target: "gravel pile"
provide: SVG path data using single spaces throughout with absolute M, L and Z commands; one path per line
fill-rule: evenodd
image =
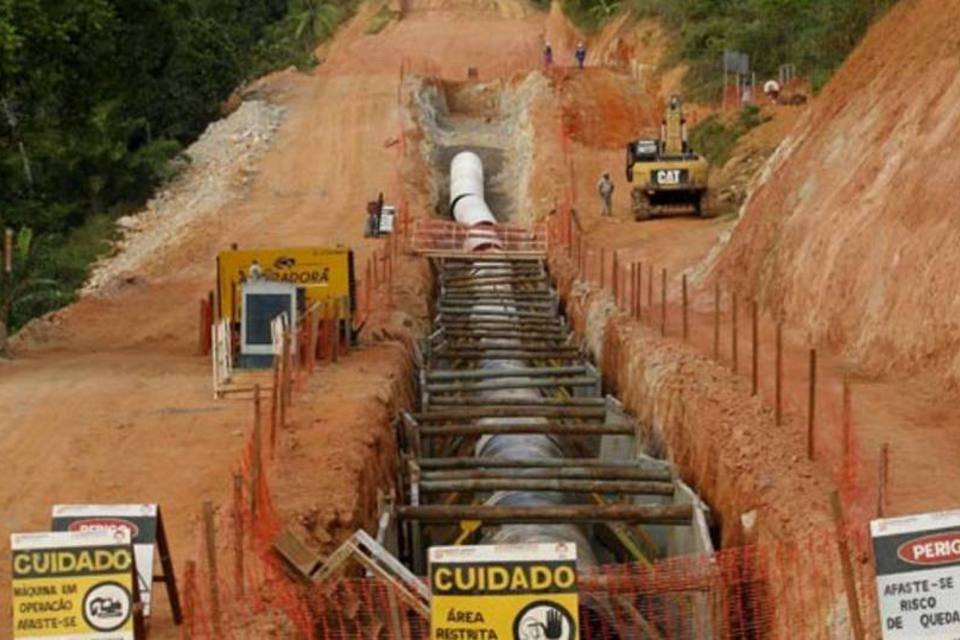
M 117 219 L 120 235 L 113 252 L 96 263 L 81 295 L 105 294 L 132 274 L 139 270 L 163 249 L 175 242 L 190 226 L 222 208 L 241 195 L 258 169 L 259 160 L 269 147 L 284 115 L 284 109 L 258 100 L 244 102 L 232 115 L 210 125 L 198 140 L 185 151 L 190 163 L 147 204 L 143 212 Z

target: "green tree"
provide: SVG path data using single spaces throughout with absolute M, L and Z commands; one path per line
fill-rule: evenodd
M 6 225 L 33 229 L 36 234 L 28 265 L 36 281 L 56 279 L 66 293 L 75 290 L 85 279 L 88 265 L 104 247 L 104 240 L 111 235 L 111 219 L 137 206 L 171 175 L 170 160 L 218 117 L 221 103 L 239 83 L 256 74 L 293 63 L 306 66 L 317 39 L 328 37 L 349 12 L 351 0 L 333 3 L 316 0 L 17 0 L 0 0 L 0 208 Z M 8 310 L 4 319 L 14 330 L 32 315 L 48 311 L 55 301 L 36 295 Z
M 297 21 L 296 36 L 310 46 L 318 40 L 322 40 L 330 36 L 343 18 L 343 10 L 337 5 L 321 0 L 295 0 L 291 12 Z
M 853 49 L 876 17 L 893 4 L 896 0 L 633 0 L 634 6 L 641 14 L 659 17 L 674 34 L 675 54 L 689 64 L 690 72 L 686 79 L 688 94 L 697 99 L 713 99 L 720 95 L 722 52 L 728 48 L 750 54 L 753 67 L 761 76 L 774 76 L 782 63 L 794 63 L 801 74 L 810 77 L 818 88 Z M 576 0 L 599 6 L 606 0 Z
M 71 295 L 57 280 L 37 276 L 34 263 L 36 256 L 33 233 L 29 227 L 22 227 L 18 233 L 13 247 L 12 270 L 9 274 L 4 271 L 0 280 L 0 353 L 6 352 L 8 327 L 12 325 L 11 321 L 22 308 L 38 303 L 59 302 Z

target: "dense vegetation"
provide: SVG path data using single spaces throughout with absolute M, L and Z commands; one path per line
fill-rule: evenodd
M 657 16 L 676 37 L 673 57 L 689 62 L 690 72 L 687 77 L 688 96 L 698 99 L 717 99 L 720 95 L 723 51 L 729 49 L 748 53 L 760 78 L 775 77 L 780 64 L 795 64 L 799 74 L 810 79 L 815 88 L 819 88 L 852 50 L 873 20 L 897 0 L 565 0 L 567 12 L 587 26 L 595 27 L 615 10 L 628 7 L 635 9 L 642 15 Z
M 173 158 L 218 115 L 220 104 L 239 83 L 275 67 L 310 64 L 313 44 L 329 35 L 346 14 L 351 0 L 39 0 L 0 0 L 0 225 L 17 229 L 15 278 L 0 277 L 0 322 L 15 326 L 68 300 L 85 277 L 90 261 L 103 250 L 116 216 L 142 203 L 159 183 L 169 177 Z
M 748 105 L 739 111 L 734 119 L 726 118 L 716 114 L 707 118 L 693 128 L 690 133 L 690 141 L 692 148 L 707 158 L 714 167 L 722 167 L 730 158 L 739 138 L 765 121 L 758 107 L 754 105 Z

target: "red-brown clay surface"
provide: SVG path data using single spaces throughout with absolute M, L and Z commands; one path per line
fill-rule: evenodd
M 760 390 L 769 407 L 773 405 L 775 329 L 771 314 L 779 308 L 785 312 L 784 398 L 786 416 L 795 418 L 792 435 L 805 440 L 809 346 L 819 347 L 819 378 L 815 432 L 818 467 L 842 486 L 852 516 L 861 521 L 877 514 L 880 446 L 889 444 L 890 460 L 885 513 L 898 514 L 955 507 L 960 499 L 955 459 L 960 451 L 960 440 L 949 427 L 959 419 L 950 371 L 953 356 L 952 297 L 948 277 L 954 271 L 948 246 L 955 230 L 947 205 L 928 201 L 942 192 L 951 163 L 936 163 L 937 188 L 918 175 L 929 165 L 909 150 L 932 144 L 932 157 L 950 158 L 955 115 L 944 112 L 948 99 L 932 99 L 954 85 L 944 75 L 957 58 L 949 55 L 949 38 L 928 38 L 958 16 L 958 4 L 949 3 L 940 22 L 931 3 L 904 3 L 878 25 L 825 91 L 809 108 L 763 107 L 775 119 L 751 132 L 738 143 L 734 162 L 717 172 L 715 186 L 722 190 L 741 169 L 736 165 L 767 158 L 787 135 L 785 149 L 765 172 L 739 226 L 726 217 L 704 221 L 680 217 L 637 224 L 629 220 L 629 185 L 621 178 L 623 154 L 600 143 L 571 143 L 576 188 L 573 200 L 586 233 L 590 279 L 599 283 L 599 261 L 604 250 L 609 286 L 613 250 L 622 264 L 639 261 L 656 267 L 655 300 L 659 299 L 660 268 L 668 268 L 671 308 L 668 317 L 674 338 L 679 332 L 680 272 L 689 272 L 694 344 L 701 354 L 713 354 L 713 276 L 718 274 L 723 290 L 722 362 L 730 364 L 729 295 L 735 286 L 740 297 L 739 367 L 741 379 L 750 375 L 749 297 L 756 291 L 763 302 L 760 335 Z M 603 170 L 609 170 L 617 183 L 613 219 L 601 220 L 594 184 Z M 903 29 L 913 30 L 925 44 L 905 60 L 887 45 Z M 848 374 L 852 391 L 851 437 L 845 452 L 841 415 L 843 376 Z M 866 171 L 881 160 L 892 174 Z M 612 128 L 623 126 L 617 110 L 611 110 Z M 909 78 L 918 80 L 916 90 L 899 86 Z M 607 91 L 605 82 L 597 82 L 597 92 Z M 915 71 L 900 73 L 901 63 Z
M 571 282 L 572 266 L 561 249 L 550 261 L 567 301 L 572 320 L 603 367 L 605 380 L 638 416 L 662 435 L 687 480 L 699 489 L 714 508 L 726 544 L 790 538 L 824 525 L 832 480 L 828 471 L 805 462 L 801 428 L 803 416 L 794 416 L 785 426 L 775 427 L 771 410 L 750 396 L 749 383 L 677 342 L 666 341 L 613 313 L 608 298 Z M 601 256 L 605 259 L 608 290 L 614 251 L 622 263 L 641 261 L 657 267 L 655 295 L 660 296 L 660 268 L 669 269 L 672 299 L 678 295 L 677 273 L 695 269 L 733 226 L 731 217 L 702 220 L 686 217 L 667 218 L 640 223 L 631 220 L 629 185 L 623 178 L 623 142 L 657 130 L 662 103 L 656 94 L 638 92 L 630 74 L 588 69 L 585 73 L 573 71 L 554 79 L 558 95 L 553 105 L 543 105 L 537 119 L 537 161 L 533 181 L 535 202 L 562 202 L 564 180 L 573 176 L 573 203 L 584 232 L 589 280 L 599 285 Z M 792 111 L 774 114 L 775 120 L 748 136 L 738 154 L 770 155 L 796 114 Z M 602 219 L 595 184 L 603 171 L 610 171 L 616 184 L 613 217 Z M 741 526 L 740 517 L 755 511 L 757 525 L 747 532 Z M 671 310 L 669 321 L 676 336 L 680 313 Z M 628 99 L 638 101 L 629 108 L 619 103 Z M 606 131 L 622 138 L 616 145 Z M 550 122 L 564 123 L 558 132 Z
M 960 419 L 957 402 L 958 346 L 956 279 L 960 227 L 953 212 L 958 174 L 955 158 L 960 120 L 956 109 L 958 58 L 953 34 L 960 23 L 960 3 L 920 0 L 898 4 L 876 25 L 804 115 L 749 200 L 743 216 L 716 265 L 722 280 L 748 296 L 757 295 L 768 314 L 781 313 L 791 330 L 786 371 L 795 384 L 791 392 L 804 406 L 805 350 L 810 343 L 842 355 L 828 371 L 826 403 L 839 406 L 839 380 L 845 371 L 852 374 L 856 467 L 862 514 L 875 513 L 879 451 L 884 442 L 890 445 L 889 512 L 896 514 L 956 507 L 960 500 L 956 460 L 960 452 L 960 436 L 953 427 Z M 840 436 L 834 425 L 821 440 L 827 451 L 840 448 Z M 907 48 L 889 46 L 894 42 L 910 42 Z
M 48 528 L 51 505 L 66 502 L 159 502 L 163 507 L 178 571 L 196 550 L 196 523 L 202 501 L 209 498 L 225 508 L 252 414 L 249 400 L 213 401 L 208 359 L 196 356 L 197 302 L 214 285 L 214 255 L 236 241 L 241 247 L 345 244 L 355 249 L 360 276 L 369 255 L 383 244 L 362 238 L 366 202 L 383 189 L 389 201 L 398 197 L 400 112 L 397 105 L 401 59 L 460 80 L 469 65 L 498 72 L 537 65 L 546 15 L 512 6 L 478 13 L 471 7 L 423 9 L 415 2 L 408 17 L 372 37 L 364 33 L 372 11 L 365 8 L 324 53 L 327 61 L 309 76 L 283 73 L 263 83 L 271 100 L 288 108 L 288 115 L 250 186 L 249 196 L 194 224 L 182 237 L 151 258 L 133 282 L 101 298 L 85 298 L 17 341 L 17 360 L 0 364 L 0 453 L 8 481 L 0 492 L 0 555 L 6 554 L 10 532 Z M 319 547 L 366 521 L 391 456 L 385 415 L 403 399 L 394 386 L 410 373 L 406 350 L 388 343 L 362 351 L 318 373 L 298 399 L 293 430 L 281 435 L 281 445 L 291 462 L 278 477 L 275 502 L 283 515 L 315 531 Z M 397 305 L 420 315 L 427 288 L 421 272 L 402 266 L 396 279 Z M 158 597 L 151 638 L 176 638 L 164 596 Z M 8 599 L 9 565 L 0 563 L 0 602 Z M 416 201 L 422 194 L 409 192 L 413 213 L 428 210 Z M 9 607 L 2 608 L 0 629 L 9 627 Z M 368 339 L 379 324 L 383 318 L 368 327 Z
M 802 395 L 806 329 L 835 337 L 839 344 L 894 345 L 878 352 L 898 367 L 934 363 L 930 381 L 855 383 L 857 446 L 869 454 L 883 438 L 893 442 L 891 511 L 955 505 L 957 444 L 944 427 L 956 421 L 939 394 L 939 374 L 953 365 L 931 354 L 952 338 L 950 298 L 937 288 L 951 271 L 948 163 L 927 161 L 951 156 L 954 122 L 948 112 L 956 67 L 952 38 L 913 37 L 918 53 L 899 61 L 925 71 L 893 73 L 893 27 L 936 35 L 960 14 L 957 1 L 903 3 L 877 30 L 797 128 L 794 151 L 758 195 L 735 234 L 725 271 L 741 285 L 761 283 L 766 300 L 805 322 L 798 338 L 788 331 L 788 397 L 793 398 L 784 427 L 773 427 L 771 411 L 749 397 L 749 384 L 673 341 L 666 343 L 620 318 L 608 322 L 600 298 L 570 304 L 579 327 L 590 319 L 590 341 L 629 406 L 662 429 L 687 477 L 702 488 L 724 524 L 725 541 L 790 536 L 822 521 L 832 458 L 812 466 L 804 461 Z M 507 1 L 479 6 L 441 0 L 410 3 L 407 14 L 375 36 L 364 33 L 373 9 L 366 8 L 322 53 L 326 61 L 311 75 L 279 74 L 265 83 L 271 98 L 289 113 L 246 198 L 197 223 L 144 267 L 133 282 L 102 298 L 86 298 L 18 342 L 19 359 L 0 365 L 0 450 L 8 481 L 0 492 L 0 556 L 11 532 L 46 528 L 52 503 L 154 501 L 163 505 L 178 567 L 195 552 L 195 520 L 202 499 L 229 504 L 230 481 L 251 416 L 249 401 L 212 401 L 207 360 L 196 356 L 196 302 L 213 284 L 215 253 L 236 241 L 242 246 L 343 243 L 355 248 L 360 269 L 380 243 L 362 238 L 365 202 L 384 189 L 388 200 L 404 195 L 415 217 L 431 210 L 422 161 L 415 161 L 419 137 L 398 107 L 400 68 L 462 81 L 471 66 L 485 79 L 537 67 L 543 38 L 552 40 L 560 62 L 567 60 L 577 37 L 555 7 L 546 15 Z M 622 24 L 601 34 L 595 56 L 616 63 L 623 73 L 594 69 L 551 74 L 560 92 L 533 100 L 534 156 L 529 197 L 532 217 L 544 217 L 565 198 L 563 186 L 573 177 L 573 201 L 593 247 L 624 250 L 624 259 L 643 260 L 671 270 L 695 269 L 731 228 L 732 220 L 673 219 L 637 224 L 630 220 L 622 143 L 656 126 L 663 96 L 676 85 L 675 73 L 639 87 L 624 64 L 662 46 L 653 34 L 620 31 Z M 291 428 L 281 433 L 273 486 L 279 514 L 315 545 L 326 549 L 359 524 L 368 524 L 377 490 L 391 475 L 392 452 L 386 419 L 406 398 L 410 364 L 406 338 L 389 325 L 416 327 L 428 289 L 421 263 L 402 261 L 395 284 L 397 313 L 375 316 L 367 334 L 379 338 L 334 366 L 322 366 L 297 395 Z M 850 165 L 866 170 L 889 161 L 899 184 L 918 185 L 868 194 Z M 600 221 L 594 184 L 605 169 L 617 180 L 614 219 Z M 696 294 L 696 346 L 708 351 L 710 292 Z M 909 240 L 882 293 L 869 295 L 892 249 L 905 236 Z M 161 595 L 151 637 L 176 637 Z M 754 509 L 760 514 L 753 532 L 738 531 L 739 516 Z M 789 221 L 761 214 L 787 203 L 797 206 Z M 770 325 L 761 338 L 764 371 L 770 372 Z M 7 599 L 9 569 L 0 563 L 0 600 Z M 561 131 L 568 132 L 572 164 L 565 163 Z M 870 368 L 887 372 L 864 352 L 854 350 Z M 923 168 L 938 179 L 934 185 L 917 177 Z M 921 201 L 926 219 L 907 217 Z M 801 189 L 809 174 L 816 174 L 816 189 Z M 837 404 L 834 392 L 822 401 L 826 411 Z M 565 291 L 569 273 L 555 261 Z M 746 363 L 746 332 L 741 337 L 741 363 Z M 837 439 L 825 438 L 824 451 L 837 448 Z M 841 365 L 827 362 L 833 381 Z M 887 137 L 901 150 L 883 149 Z M 865 463 L 859 477 L 873 476 Z
M 955 81 L 960 64 L 953 34 L 960 23 L 960 2 L 923 0 L 898 4 L 871 32 L 818 98 L 791 137 L 769 177 L 754 193 L 720 267 L 746 289 L 759 291 L 765 306 L 782 311 L 789 320 L 806 328 L 817 342 L 828 343 L 850 356 L 869 375 L 934 372 L 955 382 L 959 373 L 956 279 L 958 265 L 957 242 L 960 226 L 951 208 L 956 200 L 958 135 L 960 114 L 955 107 L 960 89 Z M 909 47 L 890 46 L 894 42 L 910 43 Z

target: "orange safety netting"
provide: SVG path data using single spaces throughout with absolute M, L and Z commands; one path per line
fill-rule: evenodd
M 547 249 L 547 229 L 542 225 L 531 227 L 512 225 L 487 225 L 468 228 L 456 222 L 432 219 L 419 219 L 414 221 L 409 233 L 409 248 L 416 253 L 445 252 L 470 252 L 478 245 L 491 244 L 503 251 L 512 252 L 524 252 L 545 254 Z
M 831 528 L 770 545 L 727 549 L 714 554 L 665 559 L 650 565 L 632 563 L 598 567 L 580 572 L 580 637 L 590 639 L 662 638 L 681 639 L 807 638 L 821 640 L 850 636 L 851 614 L 858 611 L 868 636 L 879 637 L 874 578 L 866 524 L 837 529 Z M 276 638 L 344 639 L 363 638 L 419 639 L 429 637 L 429 621 L 403 598 L 395 586 L 381 579 L 350 576 L 319 585 L 298 580 L 270 548 L 281 526 L 272 506 L 266 471 L 271 437 L 260 442 L 252 433 L 245 447 L 235 504 L 214 514 L 215 543 L 211 546 L 207 535 L 198 536 L 196 558 L 183 572 L 184 639 Z M 751 376 L 751 312 L 747 302 L 721 290 L 719 314 L 710 303 L 716 294 L 714 284 L 698 289 L 668 277 L 665 290 L 662 270 L 638 256 L 620 255 L 589 244 L 574 213 L 573 164 L 568 161 L 570 179 L 553 214 L 541 229 L 509 229 L 504 237 L 518 246 L 535 246 L 568 256 L 580 278 L 610 290 L 621 309 L 636 319 L 676 337 L 683 337 L 704 353 L 732 366 L 743 376 Z M 817 406 L 817 456 L 831 466 L 844 490 L 844 505 L 861 520 L 868 515 L 860 508 L 879 488 L 864 480 L 877 476 L 863 466 L 848 401 L 826 401 Z M 366 318 L 380 285 L 390 292 L 394 255 L 404 248 L 432 247 L 462 249 L 465 231 L 449 222 L 413 220 L 404 203 L 396 235 L 367 262 L 359 294 L 359 315 Z M 807 406 L 797 384 L 780 389 L 785 412 Z M 758 391 L 769 404 L 773 401 L 774 381 L 768 376 L 758 380 Z M 758 330 L 769 334 L 776 322 L 758 316 Z M 818 384 L 838 387 L 842 382 L 825 375 Z M 565 156 L 569 158 L 569 139 L 560 131 Z M 733 331 L 735 305 L 739 312 L 739 334 Z M 407 72 L 430 72 L 405 62 Z
M 581 571 L 579 578 L 581 638 L 592 639 L 661 638 L 665 639 L 834 638 L 848 630 L 852 600 L 870 632 L 879 630 L 866 525 L 839 530 L 832 528 L 773 545 L 734 548 L 716 553 L 666 559 L 650 565 L 636 563 L 609 565 Z M 319 585 L 297 579 L 270 548 L 281 527 L 272 505 L 268 482 L 269 439 L 253 431 L 247 441 L 231 507 L 214 513 L 212 538 L 206 531 L 197 540 L 196 562 L 189 562 L 183 575 L 184 638 L 222 639 L 267 637 L 324 639 L 373 638 L 417 639 L 429 636 L 429 621 L 405 600 L 398 588 L 382 579 L 346 576 Z M 856 601 L 845 585 L 840 543 L 846 544 L 850 576 L 856 592 Z

